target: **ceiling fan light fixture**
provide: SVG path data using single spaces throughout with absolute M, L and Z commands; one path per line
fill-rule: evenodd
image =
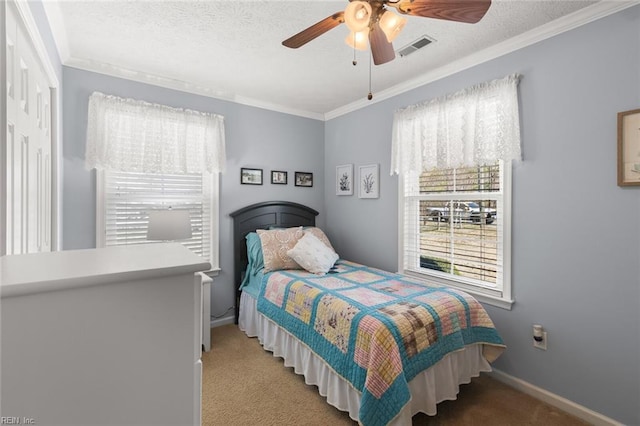
M 392 42 L 399 34 L 402 30 L 406 24 L 407 19 L 394 13 L 389 10 L 385 10 L 380 18 L 379 23 L 389 42 Z
M 356 0 L 350 2 L 345 9 L 344 15 L 345 23 L 350 30 L 356 33 L 363 30 L 368 27 L 372 13 L 372 9 L 369 3 L 364 1 Z
M 364 30 L 357 32 L 351 32 L 345 39 L 345 43 L 349 46 L 358 50 L 366 50 L 368 47 L 368 39 L 369 29 L 365 28 Z

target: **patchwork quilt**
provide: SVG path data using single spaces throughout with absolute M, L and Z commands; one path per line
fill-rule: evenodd
M 461 291 L 433 284 L 427 285 L 403 276 L 346 261 L 340 260 L 329 274 L 322 276 L 314 275 L 302 270 L 277 271 L 265 274 L 257 305 L 258 311 L 293 334 L 330 365 L 334 371 L 348 381 L 362 394 L 359 418 L 361 424 L 367 426 L 387 425 L 410 400 L 408 383 L 418 374 L 436 363 L 448 353 L 459 350 L 470 344 L 481 343 L 497 347 L 487 361 L 493 361 L 505 346 L 484 308 L 471 296 Z

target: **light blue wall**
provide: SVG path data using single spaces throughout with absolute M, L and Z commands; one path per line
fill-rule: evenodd
M 474 84 L 520 72 L 521 125 L 524 163 L 513 170 L 513 286 L 516 302 L 511 311 L 491 307 L 487 308 L 509 348 L 495 364 L 498 369 L 624 423 L 640 425 L 640 231 L 640 187 L 622 189 L 616 185 L 616 112 L 640 108 L 640 5 L 355 112 L 325 123 L 325 204 L 327 231 L 341 256 L 390 270 L 397 270 L 397 177 L 389 177 L 392 114 L 396 109 L 447 94 Z M 344 163 L 366 164 L 378 162 L 381 167 L 380 199 L 370 200 L 335 195 L 335 166 Z M 531 331 L 533 323 L 543 324 L 549 334 L 547 352 L 532 347 Z
M 220 179 L 220 266 L 222 270 L 212 289 L 212 315 L 221 315 L 234 304 L 232 222 L 228 214 L 251 203 L 270 200 L 287 200 L 305 204 L 319 211 L 318 224 L 324 224 L 324 207 L 323 122 L 251 107 L 71 68 L 64 66 L 64 140 L 63 151 L 64 173 L 64 205 L 63 213 L 64 249 L 95 248 L 96 186 L 95 171 L 85 171 L 84 162 L 88 99 L 94 91 L 182 108 L 187 108 L 220 114 L 225 117 L 227 164 L 227 171 Z M 240 167 L 263 168 L 263 186 L 240 185 Z M 315 185 L 311 188 L 295 187 L 293 181 L 294 171 L 313 172 Z M 289 185 L 270 184 L 270 170 L 289 171 Z

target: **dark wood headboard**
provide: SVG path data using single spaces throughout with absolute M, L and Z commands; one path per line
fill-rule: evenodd
M 234 222 L 234 232 L 233 236 L 234 246 L 234 283 L 236 290 L 235 313 L 235 322 L 238 323 L 240 296 L 239 287 L 248 262 L 245 237 L 249 233 L 259 229 L 267 229 L 275 227 L 315 226 L 315 219 L 318 214 L 316 210 L 298 203 L 283 201 L 271 201 L 251 205 L 238 210 L 230 214 Z

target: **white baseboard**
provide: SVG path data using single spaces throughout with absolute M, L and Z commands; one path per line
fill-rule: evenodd
M 229 324 L 233 324 L 234 322 L 234 316 L 227 316 L 229 317 L 218 318 L 220 319 L 212 320 L 210 323 L 211 328 L 213 328 Z
M 587 422 L 595 426 L 623 426 L 622 424 L 612 419 L 560 396 L 543 389 L 499 370 L 493 369 L 489 376 L 503 383 L 533 397 Z

